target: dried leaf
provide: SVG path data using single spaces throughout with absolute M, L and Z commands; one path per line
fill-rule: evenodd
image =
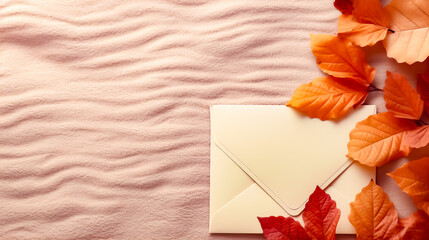
M 362 47 L 367 46 L 371 46 L 385 38 L 390 24 L 390 20 L 388 15 L 383 8 L 379 0 L 358 0 L 353 2 L 353 9 L 352 16 L 340 16 L 338 23 L 338 36 L 346 38 L 352 41 L 354 44 Z
M 368 46 L 372 46 L 379 41 L 384 40 L 387 34 L 388 28 L 386 27 L 373 24 L 364 23 L 360 23 L 356 20 L 354 16 L 350 15 L 341 15 L 338 20 L 338 36 L 344 38 L 348 39 L 358 46 L 363 47 Z
M 353 1 L 351 0 L 335 0 L 334 2 L 334 6 L 340 11 L 344 14 L 352 14 L 353 8 Z
M 302 216 L 305 224 L 305 229 L 307 233 L 312 239 L 323 240 L 334 240 L 335 238 L 337 224 L 339 220 L 341 214 L 340 210 L 336 206 L 336 201 L 331 200 L 330 196 L 317 186 L 315 191 L 313 193 L 309 198 L 309 201 L 305 204 L 305 209 Z
M 315 55 L 319 68 L 324 72 L 336 78 L 348 78 L 353 80 L 359 84 L 368 87 L 374 79 L 375 73 L 375 69 L 366 62 L 363 50 L 358 47 L 353 45 L 351 41 L 331 35 L 321 34 L 319 35 L 311 35 L 311 47 L 314 55 Z
M 376 185 L 372 179 L 367 187 L 364 187 L 360 193 L 356 195 L 355 201 L 350 204 L 351 212 L 348 217 L 353 226 L 355 227 L 357 235 L 357 239 L 363 240 L 384 239 L 388 239 L 397 232 L 398 214 L 393 204 L 380 186 Z
M 429 214 L 429 156 L 421 159 L 412 161 L 395 170 L 394 172 L 386 174 L 394 179 L 401 189 L 410 196 L 417 207 L 422 210 Z
M 388 14 L 384 10 L 380 0 L 357 0 L 353 2 L 353 16 L 356 18 L 358 22 L 363 23 L 367 23 L 382 26 L 388 28 L 390 24 L 390 19 Z
M 419 148 L 424 147 L 429 144 L 429 125 L 423 125 L 425 126 L 421 126 L 416 129 L 410 131 L 406 131 L 403 138 L 402 143 L 405 147 L 406 146 L 413 148 Z
M 323 77 L 314 79 L 311 83 L 300 85 L 295 91 L 291 99 L 286 105 L 293 107 L 311 117 L 316 117 L 322 120 L 339 118 L 345 114 L 352 108 L 354 108 L 361 104 L 366 98 L 368 94 L 367 88 L 356 83 L 352 80 L 348 79 L 338 79 L 331 77 Z
M 395 33 L 389 33 L 383 43 L 388 57 L 396 59 L 400 63 L 405 62 L 409 64 L 412 64 L 416 62 L 423 62 L 429 55 L 429 1 L 425 0 L 393 0 L 385 8 L 389 15 L 391 20 L 391 29 L 395 31 Z
M 398 235 L 401 239 L 408 240 L 429 239 L 429 216 L 424 212 L 420 210 L 418 210 L 407 217 L 399 220 L 400 231 Z
M 401 145 L 403 137 L 405 131 L 412 130 L 418 126 L 411 120 L 397 118 L 390 112 L 383 113 L 372 115 L 366 119 L 357 123 L 354 129 L 350 133 L 350 140 L 348 144 L 348 157 L 358 161 L 367 166 L 380 166 L 392 160 L 408 155 L 410 151 L 409 147 Z
M 425 107 L 425 111 L 429 116 L 429 71 L 426 72 L 418 75 L 417 84 L 417 90 L 420 95 L 421 99 L 424 101 Z
M 286 218 L 281 216 L 277 217 L 272 216 L 268 217 L 257 217 L 262 227 L 264 236 L 269 240 L 302 240 L 300 239 L 308 240 L 312 240 L 307 234 L 304 229 L 299 222 L 295 221 L 294 219 L 290 217 Z
M 424 107 L 424 103 L 421 99 L 419 95 L 411 86 L 407 80 L 405 76 L 397 73 L 392 73 L 388 71 L 384 89 L 384 97 L 386 104 L 386 108 L 396 116 L 396 117 L 409 119 L 416 120 L 420 119 Z

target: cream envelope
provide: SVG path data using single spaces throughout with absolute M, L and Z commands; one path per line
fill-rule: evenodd
M 361 106 L 339 121 L 323 121 L 305 116 L 291 108 L 281 105 L 218 105 L 210 107 L 211 123 L 210 209 L 210 233 L 263 233 L 256 216 L 291 216 L 302 222 L 301 215 L 309 196 L 319 184 L 336 202 L 341 214 L 336 233 L 348 234 L 356 233 L 347 218 L 350 212 L 349 202 L 354 201 L 355 195 L 375 177 L 375 168 L 369 168 L 354 162 L 346 157 L 349 133 L 354 127 L 356 123 L 375 113 L 376 109 L 373 105 Z

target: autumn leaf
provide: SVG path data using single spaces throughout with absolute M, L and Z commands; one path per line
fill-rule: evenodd
M 419 210 L 405 218 L 399 220 L 399 230 L 398 235 L 401 239 L 408 240 L 428 239 L 429 237 L 429 216 L 424 212 L 420 210 Z
M 305 209 L 302 216 L 305 224 L 305 229 L 307 233 L 312 239 L 323 240 L 331 240 L 335 239 L 336 227 L 339 220 L 341 214 L 340 210 L 336 206 L 336 201 L 331 200 L 330 196 L 317 186 L 313 194 L 309 197 L 309 201 L 305 204 Z
M 385 82 L 385 86 L 383 90 L 384 94 L 384 99 L 386 103 L 386 107 L 388 111 L 393 113 L 396 117 L 409 119 L 416 120 L 420 119 L 424 107 L 424 103 L 421 99 L 419 95 L 411 86 L 407 80 L 406 77 L 400 74 L 387 71 L 387 77 Z
M 354 44 L 362 47 L 367 46 L 371 46 L 385 38 L 389 29 L 390 24 L 390 20 L 388 15 L 383 8 L 379 0 L 357 0 L 353 2 L 353 8 L 352 15 L 341 15 L 338 21 L 338 36 L 351 40 Z
M 315 78 L 312 82 L 299 86 L 295 91 L 291 99 L 287 104 L 287 105 L 295 108 L 313 118 L 316 117 L 322 120 L 333 119 L 339 118 L 348 112 L 351 108 L 355 108 L 365 100 L 368 94 L 367 88 L 361 85 L 357 84 L 353 81 L 349 79 L 338 79 L 330 76 L 328 77 Z
M 366 87 L 368 87 L 373 81 L 375 74 L 375 69 L 366 62 L 363 50 L 358 47 L 353 45 L 351 41 L 337 37 L 337 36 L 323 34 L 317 35 L 311 34 L 311 45 L 312 51 L 316 58 L 319 68 L 324 72 L 336 78 L 346 78 L 351 79 L 357 83 Z
M 429 156 L 421 159 L 412 161 L 395 170 L 394 172 L 386 174 L 393 178 L 402 190 L 409 195 L 417 207 L 422 210 L 429 214 Z
M 334 2 L 334 6 L 341 12 L 344 14 L 348 14 L 346 15 L 352 14 L 353 8 L 353 1 L 351 0 L 335 0 Z
M 426 72 L 418 75 L 417 84 L 417 90 L 420 95 L 421 99 L 424 101 L 425 107 L 425 111 L 429 116 L 429 71 Z
M 293 240 L 297 239 L 330 240 L 335 239 L 336 227 L 340 217 L 340 211 L 336 206 L 336 202 L 330 198 L 330 196 L 317 186 L 314 192 L 310 195 L 309 200 L 306 205 L 302 216 L 305 224 L 305 229 L 301 226 L 299 222 L 290 217 L 286 218 L 281 216 L 277 217 L 272 216 L 268 217 L 257 217 L 262 227 L 264 236 L 269 240 Z
M 385 8 L 391 19 L 390 27 L 395 33 L 388 34 L 383 43 L 388 57 L 396 59 L 400 63 L 405 62 L 412 65 L 415 62 L 423 62 L 429 55 L 429 33 L 429 1 L 425 0 L 393 0 Z
M 349 220 L 356 229 L 357 239 L 363 240 L 382 239 L 387 239 L 396 234 L 399 229 L 397 228 L 398 218 L 398 214 L 393 204 L 380 186 L 376 185 L 372 179 L 367 186 L 363 188 L 361 192 L 357 194 L 354 202 L 350 203 L 351 211 L 350 215 L 348 216 Z
M 419 148 L 424 147 L 429 144 L 429 125 L 423 125 L 425 126 L 421 126 L 416 129 L 408 131 L 405 132 L 402 142 L 403 145 L 406 146 L 413 148 Z
M 374 167 L 375 166 L 380 166 L 392 160 L 408 155 L 410 151 L 410 147 L 401 144 L 403 137 L 405 131 L 412 130 L 418 126 L 411 120 L 397 118 L 390 112 L 383 113 L 372 115 L 366 119 L 357 123 L 355 127 L 349 134 L 350 140 L 347 146 L 348 148 L 348 152 L 347 156 L 352 159 L 356 160 L 365 165 Z
M 388 29 L 387 27 L 372 24 L 364 23 L 360 23 L 356 20 L 354 16 L 350 15 L 341 15 L 338 20 L 338 36 L 344 38 L 348 39 L 358 46 L 363 47 L 368 46 L 372 46 L 386 37 Z
M 269 240 L 298 240 L 302 239 L 307 240 L 312 240 L 307 234 L 301 224 L 290 217 L 286 218 L 281 216 L 277 217 L 271 216 L 269 217 L 257 217 L 262 227 L 264 236 Z

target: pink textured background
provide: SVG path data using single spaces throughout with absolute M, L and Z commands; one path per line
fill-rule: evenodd
M 297 86 L 323 74 L 318 70 L 309 47 L 309 33 L 335 33 L 338 13 L 332 5 L 332 0 L 232 1 L 228 0 L 122 1 L 61 1 L 5 0 L 0 2 L 0 239 L 262 239 L 261 235 L 208 235 L 209 171 L 209 104 L 284 104 Z M 377 68 L 375 85 L 382 87 L 386 69 L 407 74 L 415 85 L 415 73 L 424 71 L 426 67 L 422 62 L 411 67 L 387 59 L 381 44 L 368 50 L 368 61 Z M 385 174 L 408 160 L 403 159 L 389 164 L 378 170 L 378 180 L 397 207 L 402 217 L 414 211 L 413 203 Z M 381 93 L 373 93 L 366 103 L 379 105 L 378 111 L 385 111 Z

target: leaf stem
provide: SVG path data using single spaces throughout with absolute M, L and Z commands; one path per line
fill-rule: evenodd
M 394 33 L 395 33 L 395 31 L 391 29 L 388 29 L 389 32 Z

